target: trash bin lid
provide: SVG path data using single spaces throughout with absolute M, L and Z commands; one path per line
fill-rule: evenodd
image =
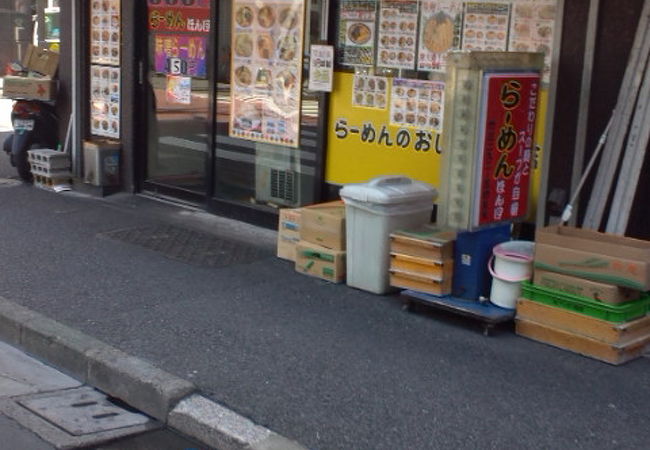
M 345 185 L 340 191 L 340 195 L 344 200 L 348 199 L 363 202 L 379 204 L 391 204 L 424 201 L 428 200 L 432 202 L 437 198 L 437 191 L 429 184 L 415 180 L 405 176 L 397 175 L 390 175 L 377 177 L 366 183 Z

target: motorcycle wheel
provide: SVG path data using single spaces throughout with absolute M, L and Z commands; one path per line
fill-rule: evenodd
M 41 148 L 38 144 L 32 144 L 29 148 L 12 154 L 14 163 L 19 176 L 23 180 L 28 182 L 32 180 L 32 176 L 31 169 L 28 159 L 28 155 L 27 151 L 29 150 Z
M 3 145 L 3 149 L 7 154 L 11 154 L 14 136 L 12 132 L 10 135 L 5 138 Z

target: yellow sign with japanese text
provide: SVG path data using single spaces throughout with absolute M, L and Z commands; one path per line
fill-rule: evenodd
M 353 97 L 354 73 L 334 72 L 334 88 L 330 98 L 327 153 L 325 179 L 329 183 L 338 185 L 365 182 L 377 176 L 395 174 L 404 175 L 420 181 L 427 182 L 440 190 L 442 160 L 441 135 L 431 129 L 390 124 L 390 103 L 383 109 L 358 106 Z M 545 121 L 548 98 L 547 88 L 540 91 L 540 99 L 535 130 L 536 150 L 534 156 L 534 167 L 530 201 L 529 216 L 534 218 L 541 176 L 542 149 L 544 145 Z M 390 98 L 391 92 L 386 96 Z

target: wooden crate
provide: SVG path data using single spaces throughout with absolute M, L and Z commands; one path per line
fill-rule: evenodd
M 412 273 L 393 269 L 390 269 L 390 285 L 394 287 L 412 290 L 440 296 L 451 294 L 451 278 L 447 278 L 445 279 Z
M 587 356 L 605 362 L 615 365 L 619 365 L 642 356 L 644 352 L 650 343 L 650 336 L 641 337 L 633 340 L 623 345 L 618 345 L 604 342 L 547 325 L 516 317 L 516 330 L 517 334 L 531 339 L 540 342 Z
M 448 260 L 453 258 L 453 248 L 456 235 L 455 231 L 443 230 L 431 225 L 426 225 L 418 228 L 407 230 L 400 230 L 393 232 L 390 236 L 390 251 L 394 253 L 429 259 L 436 261 L 441 261 Z
M 650 336 L 650 315 L 628 322 L 614 323 L 564 309 L 521 298 L 517 302 L 517 318 L 557 328 L 572 333 L 592 338 L 605 343 L 623 345 L 641 338 Z
M 439 261 L 407 255 L 395 253 L 391 253 L 390 258 L 390 268 L 395 270 L 443 279 L 447 278 L 451 279 L 453 275 L 453 260 L 449 259 L 443 261 Z

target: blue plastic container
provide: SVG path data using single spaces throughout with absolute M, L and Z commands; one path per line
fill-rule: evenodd
M 452 284 L 452 296 L 470 300 L 478 300 L 480 296 L 488 297 L 490 292 L 491 278 L 487 266 L 494 246 L 510 239 L 511 224 L 505 224 L 481 229 L 476 231 L 458 232 L 454 249 L 454 274 Z

